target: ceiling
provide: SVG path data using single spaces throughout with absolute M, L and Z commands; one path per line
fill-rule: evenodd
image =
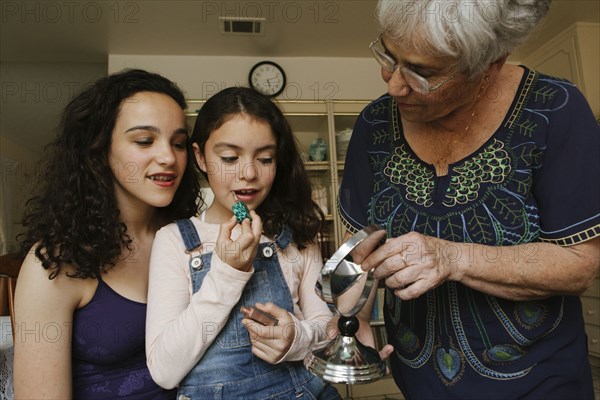
M 1 30 L 0 55 L 4 62 L 62 60 L 76 62 L 94 62 L 105 61 L 108 54 L 135 54 L 273 56 L 367 56 L 366 46 L 378 30 L 372 17 L 376 1 L 193 1 L 107 1 L 49 2 L 46 6 L 40 1 L 20 2 L 31 4 L 5 14 Z M 264 17 L 264 33 L 259 35 L 226 35 L 220 31 L 219 16 L 232 17 Z
M 348 57 L 369 57 L 367 45 L 378 32 L 373 16 L 376 0 L 352 0 L 334 1 L 318 0 L 276 1 L 167 1 L 80 1 L 76 2 L 16 1 L 1 0 L 0 57 L 1 62 L 106 62 L 108 54 L 220 55 L 284 57 L 305 56 Z M 531 39 L 546 40 L 576 21 L 600 22 L 600 5 L 598 0 L 555 0 L 543 25 Z M 220 31 L 219 16 L 234 17 L 264 17 L 264 33 L 259 35 L 227 35 Z M 531 47 L 524 46 L 512 56 L 517 59 L 531 51 Z
M 369 57 L 368 44 L 376 37 L 378 30 L 374 17 L 375 0 L 307 0 L 237 1 L 153 0 L 39 1 L 0 0 L 0 68 L 3 93 L 0 105 L 0 134 L 24 148 L 39 154 L 51 136 L 51 128 L 55 127 L 65 101 L 56 101 L 52 98 L 39 101 L 30 91 L 52 90 L 58 86 L 66 95 L 70 81 L 85 82 L 100 76 L 107 70 L 108 54 L 236 56 L 263 57 Z M 519 61 L 538 47 L 575 22 L 600 22 L 600 0 L 554 0 L 549 13 L 538 31 L 532 35 L 529 42 L 514 52 L 510 60 Z M 264 17 L 264 32 L 259 35 L 229 35 L 222 33 L 219 23 L 221 17 Z M 56 77 L 44 87 L 38 88 L 41 71 Z M 9 88 L 15 89 L 12 96 L 7 92 Z M 94 71 L 93 78 L 89 75 L 90 67 Z M 83 64 L 91 66 L 84 72 Z

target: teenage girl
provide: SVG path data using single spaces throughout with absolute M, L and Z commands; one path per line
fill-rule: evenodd
M 60 133 L 48 154 L 48 160 L 40 176 L 37 195 L 28 202 L 24 223 L 26 230 L 21 243 L 25 259 L 19 274 L 15 300 L 16 322 L 14 373 L 15 399 L 113 399 L 123 397 L 130 399 L 174 399 L 175 393 L 164 390 L 153 382 L 146 364 L 145 347 L 146 298 L 151 247 L 156 231 L 170 221 L 195 215 L 199 174 L 195 168 L 185 120 L 186 97 L 174 83 L 159 75 L 139 70 L 129 70 L 102 78 L 91 85 L 71 101 L 64 111 Z

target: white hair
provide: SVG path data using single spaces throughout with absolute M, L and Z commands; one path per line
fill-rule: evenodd
M 457 67 L 471 76 L 475 76 L 485 70 L 489 64 L 509 54 L 514 48 L 523 43 L 545 15 L 552 0 L 379 0 L 376 11 L 376 15 L 382 31 L 392 40 L 407 43 L 421 53 L 455 58 Z

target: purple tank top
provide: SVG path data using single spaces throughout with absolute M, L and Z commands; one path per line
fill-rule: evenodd
M 114 399 L 124 397 L 128 399 L 175 399 L 176 390 L 166 391 L 153 382 L 146 364 L 145 345 L 146 304 L 133 301 L 118 294 L 99 278 L 96 292 L 89 304 L 75 311 L 73 323 L 72 357 L 73 379 L 73 398 L 79 400 Z

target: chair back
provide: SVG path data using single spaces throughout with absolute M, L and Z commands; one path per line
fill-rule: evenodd
M 22 261 L 19 257 L 18 253 L 11 253 L 0 256 L 0 315 L 3 316 L 9 315 L 10 317 L 12 327 L 13 339 L 15 334 L 14 305 L 14 298 L 17 278 L 21 267 Z

